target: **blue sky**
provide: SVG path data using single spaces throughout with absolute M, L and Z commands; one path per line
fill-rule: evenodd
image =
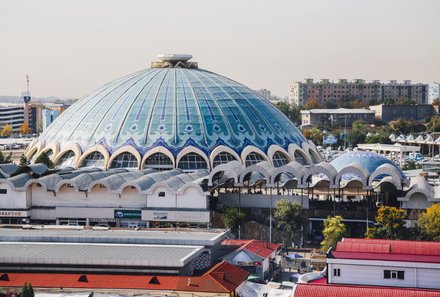
M 18 95 L 25 87 L 25 74 L 31 75 L 31 90 L 34 96 L 81 97 L 105 83 L 135 71 L 146 68 L 158 53 L 190 53 L 201 67 L 234 79 L 252 88 L 268 88 L 276 95 L 287 96 L 290 83 L 308 77 L 318 79 L 358 78 L 387 80 L 394 79 L 401 80 L 410 79 L 416 82 L 440 81 L 440 1 L 434 0 L 300 0 L 244 1 L 234 0 L 211 1 L 201 0 L 117 0 L 38 0 L 0 0 L 0 95 Z

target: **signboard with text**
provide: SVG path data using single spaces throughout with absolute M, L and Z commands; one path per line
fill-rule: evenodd
M 114 212 L 114 218 L 117 219 L 141 219 L 141 210 L 135 210 L 119 209 L 115 209 Z
M 0 217 L 27 217 L 29 216 L 28 211 L 14 211 L 4 210 L 0 210 Z

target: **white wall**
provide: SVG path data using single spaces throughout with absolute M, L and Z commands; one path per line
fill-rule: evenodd
M 147 195 L 145 194 L 139 194 L 138 190 L 136 189 L 131 189 L 130 187 L 126 187 L 121 193 L 121 197 L 119 201 L 122 206 L 122 207 L 131 208 L 129 207 L 136 208 L 142 208 L 147 206 Z
M 27 201 L 27 196 L 26 191 L 13 191 L 9 185 L 5 183 L 1 183 L 0 185 L 0 189 L 4 189 L 8 192 L 5 194 L 0 194 L 0 209 L 26 209 L 28 208 Z
M 427 199 L 424 194 L 418 193 L 414 193 L 405 204 L 405 208 L 410 209 L 424 209 L 429 208 L 432 204 L 432 203 L 427 201 Z
M 167 188 L 163 187 L 159 187 L 155 189 L 155 190 L 152 194 L 148 195 L 147 207 L 156 207 L 160 208 L 167 207 L 176 207 L 176 196 L 175 194 L 170 192 Z M 165 193 L 165 197 L 160 197 L 158 196 L 160 192 L 164 192 Z
M 375 261 L 357 261 L 362 264 L 355 264 L 356 260 L 352 260 L 353 264 L 342 263 L 328 263 L 329 271 L 329 275 L 328 279 L 329 283 L 340 284 L 374 285 L 385 286 L 411 287 L 428 288 L 440 288 L 440 265 L 437 264 L 438 268 L 423 267 L 436 264 L 420 263 L 414 263 L 406 265 L 406 262 Z M 384 270 L 390 270 L 405 271 L 404 280 L 394 279 L 384 279 Z M 340 269 L 340 277 L 333 276 L 333 269 Z M 373 265 L 367 265 L 368 262 L 375 264 Z M 332 262 L 337 261 L 337 259 L 331 259 Z M 382 262 L 381 264 L 373 263 L 374 262 Z
M 192 187 L 188 187 L 184 192 L 182 195 L 176 195 L 177 201 L 177 208 L 197 208 L 206 209 L 208 206 L 207 199 L 206 195 L 202 194 L 197 188 Z

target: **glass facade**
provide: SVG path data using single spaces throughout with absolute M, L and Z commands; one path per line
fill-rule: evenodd
M 150 168 L 155 169 L 160 171 L 165 170 L 169 170 L 173 169 L 173 163 L 171 159 L 166 155 L 162 153 L 154 153 L 146 159 L 144 168 Z
M 99 152 L 95 151 L 95 152 L 89 154 L 82 162 L 80 167 L 100 167 L 100 168 L 104 167 L 104 156 Z
M 193 171 L 203 169 L 207 169 L 208 165 L 203 157 L 195 153 L 188 153 L 181 158 L 177 167 L 185 171 Z
M 75 153 L 73 151 L 69 150 L 69 151 L 63 154 L 58 161 L 56 165 L 57 168 L 74 167 L 73 164 L 74 166 L 73 162 L 75 157 Z
M 217 154 L 213 161 L 213 167 L 215 167 L 221 164 L 224 164 L 233 161 L 237 161 L 235 157 L 231 154 L 226 152 L 222 152 L 218 154 Z
M 112 161 L 111 168 L 137 168 L 138 166 L 138 161 L 136 157 L 133 154 L 126 152 L 119 155 Z
M 248 154 L 245 161 L 245 166 L 247 167 L 256 164 L 265 160 L 264 157 L 257 153 L 253 152 L 249 154 Z
M 303 165 L 308 165 L 307 159 L 302 153 L 297 150 L 296 150 L 294 154 L 295 161 Z
M 274 167 L 280 167 L 289 163 L 289 161 L 287 157 L 282 153 L 278 151 L 276 152 L 275 152 L 272 159 L 273 159 L 273 163 Z

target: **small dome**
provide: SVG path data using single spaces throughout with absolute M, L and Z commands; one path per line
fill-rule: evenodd
M 403 178 L 404 175 L 400 168 L 392 161 L 379 154 L 373 152 L 365 151 L 351 151 L 345 153 L 341 155 L 329 163 L 339 172 L 342 169 L 348 166 L 353 163 L 359 164 L 367 170 L 369 174 L 373 173 L 378 167 L 384 164 L 389 164 L 397 168 Z

